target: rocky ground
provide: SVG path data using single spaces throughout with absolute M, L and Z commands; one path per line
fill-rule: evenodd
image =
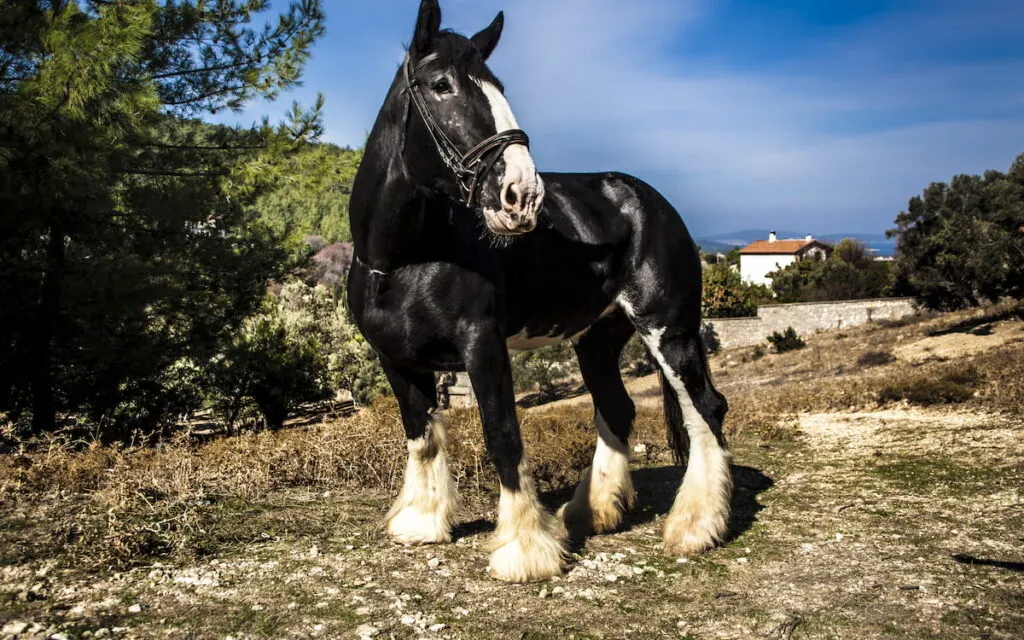
M 382 533 L 381 522 L 392 496 L 382 490 L 287 487 L 256 501 L 224 502 L 219 517 L 246 533 L 194 558 L 147 558 L 119 570 L 77 565 L 53 551 L 38 520 L 54 506 L 28 501 L 7 502 L 0 516 L 0 545 L 20 545 L 32 551 L 0 550 L 0 637 L 5 638 L 513 638 L 1020 638 L 1024 636 L 1024 425 L 1022 416 L 962 407 L 921 408 L 904 404 L 872 409 L 799 413 L 788 429 L 772 434 L 740 433 L 732 439 L 736 483 L 730 541 L 720 549 L 686 559 L 662 556 L 659 531 L 681 474 L 662 457 L 654 443 L 637 442 L 634 456 L 638 506 L 621 532 L 588 539 L 575 549 L 571 568 L 563 577 L 531 585 L 506 585 L 487 578 L 484 544 L 494 524 L 494 492 L 464 487 L 461 521 L 451 545 L 414 548 L 395 547 Z M 543 496 L 552 508 L 566 499 L 569 487 Z M 740 383 L 735 373 L 723 377 L 723 388 Z M 639 380 L 634 390 L 641 396 L 653 383 Z M 949 348 L 946 340 L 926 348 Z

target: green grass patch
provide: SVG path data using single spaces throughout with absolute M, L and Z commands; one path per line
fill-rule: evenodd
M 956 490 L 970 489 L 980 484 L 988 484 L 996 482 L 1003 475 L 1000 471 L 975 465 L 965 465 L 950 459 L 921 456 L 902 456 L 902 457 L 873 465 L 870 469 L 873 474 L 905 491 L 926 492 L 937 487 Z

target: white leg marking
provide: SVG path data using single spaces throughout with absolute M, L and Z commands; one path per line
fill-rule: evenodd
M 564 531 L 556 518 L 544 510 L 537 499 L 532 477 L 524 460 L 519 469 L 520 486 L 518 491 L 508 491 L 503 486 L 499 500 L 497 529 L 489 545 L 491 552 L 489 570 L 494 577 L 507 582 L 527 582 L 551 577 L 562 573 L 568 555 L 563 543 Z
M 597 413 L 596 419 L 599 436 L 591 468 L 586 471 L 577 488 L 571 501 L 562 507 L 559 513 L 569 530 L 574 536 L 614 531 L 622 522 L 623 514 L 634 506 L 635 494 L 629 469 L 628 445 L 613 434 L 601 414 Z
M 407 441 L 409 455 L 402 490 L 387 516 L 387 530 L 392 539 L 399 543 L 409 545 L 450 542 L 452 525 L 457 505 L 457 492 L 450 473 L 446 449 L 447 442 L 445 422 L 440 414 L 434 414 L 429 421 L 426 434 L 419 439 Z
M 730 466 L 730 454 L 719 445 L 710 427 L 695 406 L 681 379 L 668 365 L 660 349 L 664 327 L 643 336 L 646 344 L 659 363 L 667 379 L 677 393 L 690 442 L 689 458 L 682 484 L 678 491 L 665 525 L 664 537 L 666 554 L 685 555 L 700 552 L 712 547 L 723 539 L 727 531 L 732 481 Z

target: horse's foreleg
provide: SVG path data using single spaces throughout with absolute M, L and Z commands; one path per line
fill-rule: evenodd
M 525 457 L 516 414 L 510 363 L 503 336 L 498 328 L 474 326 L 466 330 L 464 356 L 480 411 L 488 453 L 496 465 L 501 488 L 496 532 L 490 543 L 491 553 L 489 571 L 495 578 L 511 582 L 526 582 L 558 575 L 563 571 L 567 555 L 564 545 L 564 530 L 558 520 L 540 505 Z
M 394 541 L 407 545 L 450 542 L 452 524 L 457 506 L 457 492 L 451 477 L 447 458 L 445 422 L 436 405 L 436 390 L 432 372 L 415 372 L 384 362 L 384 369 L 398 400 L 407 439 L 408 458 L 402 490 L 387 516 L 387 531 Z

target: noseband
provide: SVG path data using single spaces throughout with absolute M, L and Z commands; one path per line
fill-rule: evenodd
M 421 117 L 444 163 L 454 174 L 467 206 L 474 206 L 478 188 L 492 169 L 507 147 L 513 144 L 521 144 L 529 148 L 529 139 L 524 130 L 512 129 L 499 132 L 479 142 L 463 154 L 439 125 L 427 108 L 424 98 L 419 88 L 419 82 L 415 78 L 415 72 L 439 56 L 436 52 L 422 58 L 413 68 L 410 55 L 406 59 L 404 64 L 410 103 L 414 106 Z

